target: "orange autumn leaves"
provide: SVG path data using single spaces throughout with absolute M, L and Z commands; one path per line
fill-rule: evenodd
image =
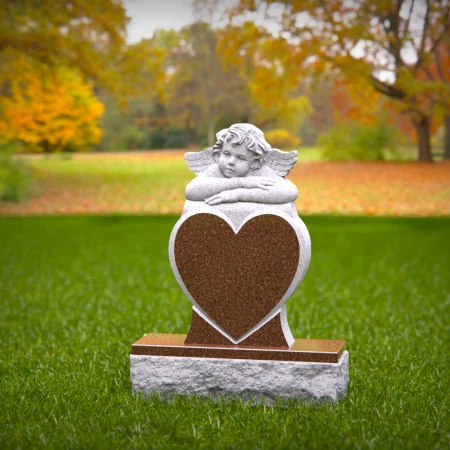
M 299 194 L 296 204 L 299 213 L 314 214 L 375 215 L 400 216 L 443 216 L 450 215 L 450 162 L 432 164 L 419 162 L 355 162 L 328 162 L 298 163 L 289 178 L 298 186 Z
M 80 77 L 66 69 L 62 68 L 50 71 L 42 69 L 37 72 L 34 68 L 27 67 L 28 70 L 19 71 L 10 83 L 10 95 L 0 97 L 0 108 L 2 112 L 0 120 L 0 135 L 5 142 L 14 141 L 20 141 L 25 147 L 27 151 L 41 152 L 68 151 L 88 149 L 99 142 L 102 133 L 99 124 L 99 119 L 103 113 L 104 107 L 102 103 L 96 99 L 90 86 L 82 81 Z

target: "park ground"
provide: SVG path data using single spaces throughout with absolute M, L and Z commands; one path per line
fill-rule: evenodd
M 318 216 L 303 217 L 313 241 L 312 263 L 305 279 L 286 306 L 293 335 L 306 338 L 345 339 L 350 353 L 350 383 L 347 397 L 335 404 L 327 402 L 308 404 L 296 400 L 276 407 L 246 406 L 239 401 L 214 402 L 191 397 L 165 402 L 158 397 L 143 398 L 132 394 L 129 370 L 130 345 L 148 332 L 187 333 L 192 306 L 178 286 L 168 263 L 167 241 L 178 216 L 87 215 L 50 217 L 5 217 L 0 222 L 0 294 L 2 301 L 0 320 L 2 334 L 0 366 L 0 442 L 3 449 L 31 448 L 80 449 L 198 448 L 239 449 L 450 449 L 450 340 L 450 218 L 409 218 Z
M 239 400 L 213 402 L 192 397 L 177 397 L 168 403 L 157 396 L 143 397 L 132 394 L 128 360 L 131 344 L 148 332 L 187 333 L 191 317 L 191 304 L 175 281 L 167 255 L 168 239 L 182 209 L 184 187 L 194 175 L 185 166 L 181 151 L 142 153 L 26 156 L 38 176 L 37 190 L 25 203 L 0 203 L 0 333 L 0 448 L 91 449 L 133 448 L 304 449 L 443 449 L 450 448 L 450 198 L 450 163 L 333 163 L 318 161 L 314 151 L 303 155 L 290 177 L 300 189 L 297 205 L 313 241 L 312 263 L 304 281 L 287 304 L 288 320 L 295 337 L 345 340 L 350 354 L 350 384 L 346 397 L 338 402 L 306 403 L 294 400 L 272 407 L 243 405 Z
M 180 214 L 184 201 L 184 187 L 194 176 L 184 162 L 183 151 L 167 151 L 107 153 L 41 156 L 28 156 L 22 157 L 31 163 L 37 179 L 35 191 L 27 201 L 15 204 L 6 202 L 0 203 L 0 215 L 84 214 L 127 213 L 152 214 Z M 297 207 L 300 214 L 321 214 L 411 216 L 450 216 L 450 162 L 427 163 L 411 162 L 321 162 L 317 148 L 300 150 L 299 161 L 289 177 L 299 188 Z

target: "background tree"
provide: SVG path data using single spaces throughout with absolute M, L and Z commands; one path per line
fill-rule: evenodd
M 104 109 L 103 104 L 97 100 L 93 94 L 91 86 L 83 82 L 80 77 L 67 69 L 49 70 L 45 68 L 29 67 L 29 61 L 22 61 L 24 64 L 17 64 L 22 70 L 16 73 L 9 87 L 10 95 L 0 97 L 0 109 L 2 113 L 0 120 L 0 140 L 8 142 L 17 142 L 21 144 L 20 148 L 29 151 L 42 151 L 46 152 L 86 150 L 99 142 L 101 135 L 101 131 L 98 121 Z
M 122 3 L 117 0 L 70 0 L 62 1 L 42 0 L 38 2 L 30 0 L 3 0 L 0 18 L 0 74 L 4 73 L 3 68 L 11 64 L 17 56 L 24 56 L 40 62 L 50 67 L 65 66 L 77 71 L 86 79 L 95 80 L 101 85 L 113 90 L 118 90 L 120 78 L 113 63 L 123 49 L 125 41 L 127 18 Z M 7 79 L 0 79 L 3 84 L 8 83 Z
M 310 116 L 306 118 L 300 125 L 300 129 L 299 133 L 302 140 L 303 144 L 311 146 L 316 144 L 318 136 L 334 125 L 335 121 L 333 112 L 332 93 L 332 83 L 328 80 L 320 83 L 320 86 L 316 86 L 307 79 L 300 81 L 300 88 L 303 95 L 307 96 L 311 104 L 312 112 Z
M 117 94 L 125 92 L 122 74 L 130 74 L 134 70 L 125 51 L 125 35 L 127 18 L 120 0 L 69 0 L 64 2 L 20 0 L 5 0 L 2 4 L 2 13 L 0 17 L 0 104 L 1 138 L 3 142 L 14 140 L 19 141 L 33 151 L 39 148 L 46 151 L 83 149 L 98 142 L 101 135 L 97 120 L 103 111 L 103 106 L 94 97 L 91 84 L 95 83 L 95 92 L 106 89 Z
M 311 114 L 312 110 L 309 99 L 300 93 L 299 86 L 299 73 L 293 67 L 291 57 L 294 53 L 295 48 L 290 43 L 283 39 L 276 39 L 265 29 L 248 20 L 241 25 L 233 26 L 228 26 L 218 31 L 219 39 L 218 50 L 224 66 L 228 72 L 237 73 L 247 88 L 247 101 L 238 105 L 244 115 L 243 121 L 253 123 L 264 130 L 285 129 L 291 133 L 297 133 L 302 122 Z
M 443 144 L 444 150 L 444 159 L 450 159 L 450 33 L 446 38 L 438 42 L 431 54 L 426 56 L 431 60 L 427 67 L 423 70 L 423 77 L 427 82 L 431 84 L 435 102 L 439 105 L 440 112 L 443 117 L 444 135 L 444 140 Z
M 306 68 L 321 71 L 328 65 L 353 78 L 362 78 L 367 86 L 394 100 L 400 110 L 408 114 L 414 124 L 418 138 L 419 160 L 432 161 L 430 141 L 430 122 L 436 110 L 435 95 L 437 91 L 443 92 L 441 81 L 427 83 L 420 79 L 419 73 L 431 63 L 429 55 L 434 53 L 439 43 L 448 38 L 450 15 L 450 1 L 432 0 L 398 0 L 391 2 L 370 2 L 359 0 L 350 3 L 344 0 L 329 2 L 318 2 L 314 0 L 287 1 L 269 0 L 241 0 L 233 12 L 234 16 L 265 7 L 269 17 L 272 5 L 277 4 L 283 7 L 283 13 L 271 18 L 278 25 L 280 37 L 297 44 L 297 51 L 292 53 L 297 69 Z
M 331 102 L 335 123 L 350 122 L 359 122 L 364 125 L 369 125 L 380 121 L 389 123 L 395 126 L 403 137 L 403 139 L 409 143 L 415 142 L 415 137 L 413 124 L 406 114 L 395 107 L 392 100 L 376 91 L 367 88 L 362 79 L 355 79 L 340 76 L 334 79 L 329 92 L 329 97 Z M 439 124 L 437 121 L 433 121 L 431 131 L 433 133 L 437 131 Z
M 171 144 L 163 139 L 154 139 L 155 135 L 160 135 L 162 129 L 165 134 L 170 133 L 163 103 L 166 89 L 167 75 L 167 58 L 171 45 L 171 40 L 167 39 L 167 45 L 162 45 L 163 41 L 159 35 L 173 35 L 177 32 L 160 30 L 152 39 L 146 39 L 134 44 L 128 45 L 121 55 L 120 61 L 116 61 L 121 77 L 121 90 L 120 95 L 114 95 L 104 89 L 98 91 L 99 98 L 105 105 L 105 113 L 101 120 L 104 133 L 99 147 L 104 150 L 118 150 L 152 148 L 164 148 Z
M 142 98 L 148 99 L 149 109 L 142 108 L 142 115 L 133 121 L 146 133 L 160 130 L 165 133 L 178 129 L 183 130 L 185 145 L 214 144 L 216 132 L 234 122 L 252 122 L 268 131 L 283 125 L 287 132 L 297 134 L 299 124 L 310 111 L 310 103 L 306 97 L 299 94 L 296 81 L 287 77 L 282 65 L 267 59 L 265 46 L 274 46 L 273 42 L 261 35 L 257 43 L 241 51 L 237 58 L 232 48 L 241 37 L 238 31 L 232 28 L 213 30 L 205 22 L 197 22 L 178 31 L 158 30 L 152 38 L 141 42 L 133 51 L 135 60 L 153 60 L 153 65 L 141 68 L 141 78 L 148 81 L 147 85 L 143 84 Z M 248 38 L 255 37 L 258 31 L 252 24 L 248 29 Z
M 214 32 L 206 23 L 198 22 L 190 26 L 184 28 L 178 33 L 176 45 L 172 47 L 169 59 L 169 65 L 170 69 L 167 102 L 168 112 L 174 123 L 185 129 L 185 138 L 187 143 L 197 143 L 199 138 L 198 132 L 206 128 L 207 139 L 208 145 L 213 145 L 215 138 L 217 117 L 220 113 L 221 94 L 224 89 L 224 79 L 216 51 L 216 37 Z

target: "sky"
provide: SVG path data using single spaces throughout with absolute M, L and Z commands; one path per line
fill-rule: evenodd
M 151 38 L 155 29 L 179 29 L 200 19 L 205 20 L 205 15 L 195 13 L 192 4 L 192 0 L 123 0 L 123 5 L 125 6 L 127 14 L 131 19 L 128 25 L 127 34 L 127 39 L 128 43 L 132 44 L 137 42 L 144 38 Z M 235 2 L 235 0 L 218 0 L 213 15 L 210 19 L 214 21 L 213 26 L 223 24 L 224 10 Z M 257 23 L 266 26 L 270 31 L 274 31 L 278 28 L 273 22 L 264 18 L 264 11 L 254 13 L 247 13 L 243 16 L 249 20 L 253 20 Z M 269 9 L 275 16 L 281 12 L 280 8 L 273 4 Z M 209 15 L 203 11 L 204 14 Z
M 129 43 L 135 43 L 139 41 L 143 38 L 150 38 L 155 30 L 161 28 L 168 29 L 172 28 L 179 29 L 186 25 L 191 24 L 194 20 L 194 12 L 191 5 L 192 0 L 124 0 L 123 3 L 131 20 L 128 26 L 128 37 L 127 39 Z

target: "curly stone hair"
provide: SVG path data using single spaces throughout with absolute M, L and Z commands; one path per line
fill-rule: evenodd
M 264 138 L 263 132 L 258 128 L 251 124 L 243 123 L 235 124 L 226 129 L 221 130 L 216 134 L 217 140 L 213 147 L 213 155 L 216 159 L 220 154 L 223 148 L 224 143 L 227 143 L 235 145 L 244 145 L 254 154 L 254 162 L 252 166 L 252 170 L 259 168 L 264 164 L 266 153 L 271 147 Z

